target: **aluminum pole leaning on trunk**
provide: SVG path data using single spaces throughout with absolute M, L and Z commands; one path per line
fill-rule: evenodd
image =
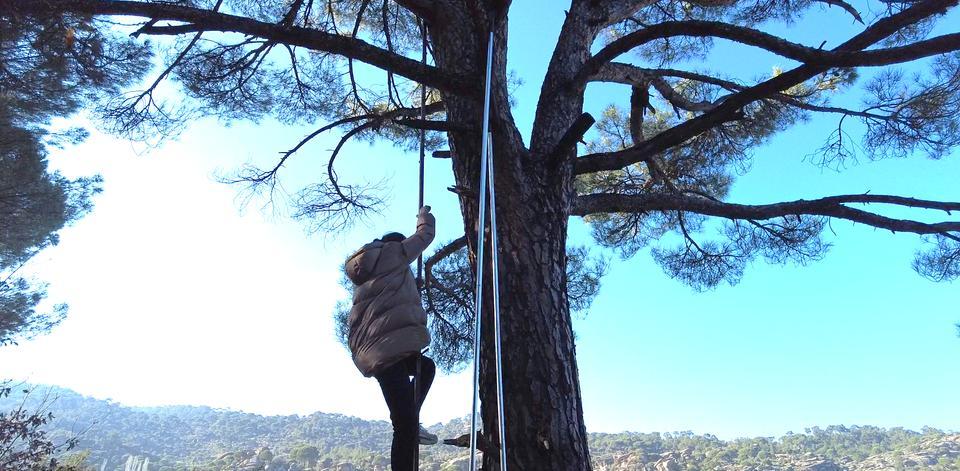
M 491 198 L 491 230 L 494 301 L 495 339 L 498 411 L 498 431 L 500 435 L 500 459 L 501 471 L 506 471 L 506 449 L 503 398 L 502 367 L 500 343 L 498 262 L 496 225 L 495 194 L 493 187 L 493 156 L 489 128 L 492 73 L 494 30 L 495 22 L 491 21 L 487 52 L 481 151 L 480 160 L 480 176 L 477 245 L 476 264 L 477 264 L 475 296 L 474 360 L 473 391 L 470 440 L 470 471 L 476 471 L 477 431 L 476 423 L 479 398 L 479 388 L 483 278 L 486 214 L 486 207 L 488 191 Z M 488 187 L 488 172 L 491 181 Z
M 498 419 L 498 429 L 500 440 L 500 455 L 501 471 L 507 471 L 504 404 L 501 333 L 500 312 L 498 246 L 494 169 L 492 133 L 488 136 L 488 152 L 486 162 L 488 169 L 491 223 L 491 245 L 494 323 L 497 391 Z
M 470 471 L 476 471 L 477 430 L 476 422 L 479 398 L 479 385 L 480 363 L 482 297 L 483 281 L 484 248 L 486 201 L 487 193 L 486 189 L 488 165 L 486 165 L 488 148 L 490 97 L 493 51 L 493 42 L 494 32 L 491 26 L 488 41 L 482 131 L 482 147 L 479 161 L 480 165 L 479 204 L 477 227 L 476 266 L 475 287 L 474 359 L 472 408 L 471 417 L 470 446 Z

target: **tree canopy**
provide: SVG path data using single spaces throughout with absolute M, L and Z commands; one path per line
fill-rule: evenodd
M 87 213 L 91 208 L 93 195 L 99 191 L 100 180 L 97 176 L 70 179 L 48 168 L 47 147 L 62 147 L 82 140 L 87 135 L 83 128 L 56 129 L 51 127 L 53 118 L 67 117 L 104 96 L 115 93 L 146 69 L 150 59 L 144 47 L 130 43 L 116 42 L 107 36 L 87 17 L 71 15 L 26 18 L 7 8 L 0 11 L 0 128 L 4 129 L 0 137 L 0 346 L 47 331 L 61 320 L 66 312 L 66 304 L 58 304 L 47 310 L 38 307 L 47 294 L 45 285 L 22 275 L 23 266 L 44 248 L 57 244 L 59 230 Z
M 926 201 L 895 195 L 842 195 L 761 205 L 743 205 L 722 201 L 739 173 L 747 170 L 754 150 L 774 135 L 815 116 L 839 120 L 836 132 L 826 138 L 817 160 L 822 166 L 839 165 L 858 156 L 874 159 L 920 155 L 943 159 L 960 141 L 956 115 L 960 86 L 956 34 L 928 37 L 952 2 L 884 1 L 871 20 L 846 2 L 802 1 L 607 1 L 572 12 L 591 19 L 586 38 L 572 37 L 567 25 L 558 46 L 602 46 L 568 73 L 563 86 L 580 94 L 587 83 L 620 83 L 631 90 L 628 106 L 612 105 L 599 119 L 597 135 L 573 163 L 578 195 L 569 212 L 591 221 L 598 243 L 631 254 L 672 232 L 682 236 L 681 246 L 659 248 L 652 253 L 668 274 L 703 290 L 724 281 L 735 283 L 750 260 L 759 256 L 772 263 L 815 261 L 830 246 L 820 237 L 826 220 L 836 218 L 929 237 L 930 244 L 915 257 L 914 269 L 933 280 L 953 280 L 960 274 L 955 222 L 930 223 L 885 217 L 861 208 L 878 205 L 953 211 L 957 203 Z M 443 132 L 463 130 L 465 125 L 447 119 L 443 94 L 476 98 L 480 87 L 453 66 L 419 63 L 421 19 L 429 25 L 448 7 L 445 2 L 344 0 L 323 2 L 270 0 L 255 1 L 130 2 L 75 0 L 6 7 L 53 23 L 37 26 L 58 44 L 82 34 L 99 34 L 94 21 L 75 28 L 44 15 L 66 11 L 81 15 L 126 15 L 150 18 L 146 22 L 127 25 L 133 36 L 174 36 L 164 69 L 141 90 L 118 93 L 118 81 L 109 86 L 109 103 L 97 109 L 109 129 L 134 139 L 151 140 L 177 132 L 192 116 L 211 115 L 230 120 L 271 116 L 288 123 L 328 122 L 284 152 L 274 168 L 243 170 L 234 181 L 272 189 L 284 163 L 320 133 L 344 129 L 343 139 L 330 156 L 326 180 L 296 193 L 297 215 L 319 230 L 333 228 L 378 205 L 378 197 L 337 179 L 334 164 L 343 143 L 352 138 L 385 138 L 405 147 L 416 146 L 417 130 L 428 129 L 428 148 L 443 148 Z M 673 69 L 709 55 L 717 38 L 764 50 L 802 64 L 751 84 L 733 77 L 733 71 L 693 71 Z M 759 27 L 773 23 L 799 24 L 811 9 L 830 5 L 865 26 L 864 31 L 834 49 L 814 48 L 763 32 Z M 102 82 L 136 58 L 138 71 L 148 56 L 147 45 L 99 35 L 95 40 L 71 39 L 79 51 L 74 88 Z M 926 59 L 927 71 L 914 76 L 886 67 L 862 80 L 858 71 Z M 157 86 L 168 76 L 177 79 L 190 101 L 158 97 Z M 361 64 L 385 70 L 383 83 L 360 82 L 355 69 Z M 697 234 L 709 218 L 728 221 L 714 239 L 699 242 Z M 830 105 L 853 91 L 865 94 L 863 106 L 848 108 Z M 40 116 L 51 116 L 50 106 L 77 109 L 66 93 L 55 103 L 38 103 Z M 419 119 L 419 84 L 429 86 L 425 120 Z M 100 48 L 112 49 L 112 56 L 95 65 L 90 62 Z M 545 88 L 539 114 L 548 112 L 547 100 L 561 92 Z M 862 132 L 862 146 L 857 148 L 850 132 Z
M 569 217 L 581 217 L 591 225 L 596 242 L 629 257 L 646 247 L 668 275 L 701 290 L 738 282 L 752 261 L 804 264 L 822 258 L 833 241 L 824 231 L 832 219 L 917 235 L 923 240 L 912 267 L 932 280 L 951 281 L 960 276 L 960 222 L 950 216 L 960 201 L 935 201 L 904 195 L 844 194 L 753 205 L 730 200 L 731 185 L 749 169 L 753 155 L 775 136 L 808 119 L 833 120 L 838 124 L 812 160 L 822 166 L 840 168 L 852 159 L 947 158 L 960 142 L 960 34 L 942 20 L 957 0 L 887 0 L 866 2 L 866 10 L 842 0 L 571 0 L 543 82 L 528 140 L 511 112 L 507 27 L 509 2 L 480 0 L 197 0 L 175 1 L 55 0 L 32 2 L 0 0 L 0 10 L 37 18 L 123 18 L 105 31 L 120 30 L 134 38 L 105 39 L 102 50 L 145 50 L 138 38 L 164 36 L 165 66 L 139 90 L 114 93 L 96 109 L 106 128 L 133 139 L 153 141 L 174 134 L 196 116 L 214 116 L 225 120 L 273 117 L 283 122 L 310 125 L 314 130 L 282 152 L 274 166 L 242 169 L 231 181 L 272 193 L 286 164 L 322 133 L 339 131 L 342 135 L 317 180 L 294 193 L 295 216 L 316 230 L 339 229 L 379 206 L 380 197 L 368 187 L 339 179 L 335 162 L 350 139 L 385 139 L 405 148 L 415 146 L 422 130 L 429 150 L 449 148 L 465 236 L 440 249 L 429 259 L 424 297 L 438 338 L 449 339 L 450 364 L 456 364 L 473 337 L 464 269 L 476 266 L 479 181 L 482 103 L 487 32 L 494 34 L 491 125 L 499 196 L 516 204 L 498 207 L 504 305 L 505 392 L 518 407 L 507 409 L 513 464 L 589 469 L 570 312 L 589 300 L 600 270 L 571 271 L 579 255 L 566 243 Z M 823 8 L 856 24 L 839 43 L 806 44 L 768 32 L 772 25 L 802 25 Z M 745 79 L 734 62 L 711 71 L 707 60 L 719 40 L 786 60 L 791 65 L 764 76 Z M 622 85 L 622 100 L 598 117 L 595 134 L 585 134 L 595 118 L 584 114 L 587 85 L 602 82 Z M 493 334 L 484 331 L 482 368 L 485 430 L 494 430 Z M 186 99 L 164 97 L 161 82 L 175 80 Z M 140 63 L 146 53 L 110 64 Z M 898 67 L 910 63 L 913 74 Z

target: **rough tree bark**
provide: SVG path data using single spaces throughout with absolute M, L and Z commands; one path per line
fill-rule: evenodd
M 506 71 L 507 24 L 502 20 L 495 30 L 491 126 L 494 144 L 500 257 L 501 303 L 506 433 L 509 467 L 516 469 L 590 469 L 570 313 L 566 295 L 566 233 L 572 194 L 572 171 L 530 157 L 510 112 Z M 475 267 L 481 137 L 482 100 L 443 93 L 450 122 L 466 124 L 473 132 L 450 132 L 453 170 L 458 187 L 469 189 L 459 195 L 472 262 Z M 484 82 L 488 21 L 491 9 L 478 16 L 468 11 L 446 10 L 453 20 L 434 26 L 430 31 L 438 68 L 465 71 L 479 84 Z M 492 443 L 502 443 L 498 436 L 492 307 L 489 295 L 484 302 L 481 371 L 481 391 L 483 432 Z M 544 140 L 558 141 L 566 129 L 560 123 L 542 134 Z M 484 456 L 484 469 L 499 469 L 498 455 L 491 453 Z M 580 112 L 575 108 L 567 113 L 575 118 Z M 488 277 L 485 292 L 493 290 Z

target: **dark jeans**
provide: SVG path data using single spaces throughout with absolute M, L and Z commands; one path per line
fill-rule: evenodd
M 418 421 L 419 411 L 434 379 L 436 367 L 433 359 L 420 355 L 412 355 L 376 375 L 389 410 L 394 432 L 391 451 L 391 471 L 409 471 L 414 469 L 414 454 L 419 444 L 419 425 Z M 420 381 L 418 387 L 419 396 L 414 410 L 414 386 L 410 377 L 416 374 L 417 358 L 420 358 Z

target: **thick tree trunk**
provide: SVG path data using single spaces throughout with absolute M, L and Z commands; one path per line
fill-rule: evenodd
M 516 199 L 506 191 L 499 193 L 498 215 L 500 252 L 501 310 L 505 405 L 508 463 L 514 469 L 575 470 L 590 469 L 569 310 L 566 296 L 565 249 L 567 221 L 559 195 L 550 191 L 552 185 L 545 185 Z M 496 430 L 497 411 L 493 351 L 492 308 L 485 302 L 483 345 L 483 359 L 481 363 L 484 429 L 492 436 Z M 485 456 L 485 469 L 495 469 L 497 456 Z
M 566 236 L 572 190 L 569 173 L 526 150 L 510 112 L 505 69 L 506 22 L 496 29 L 492 124 L 496 172 L 503 364 L 504 374 L 506 441 L 509 468 L 517 470 L 590 470 L 570 315 L 566 292 Z M 475 267 L 481 138 L 482 97 L 444 96 L 450 122 L 467 125 L 474 131 L 450 133 L 455 179 L 461 189 L 461 208 L 473 263 Z M 485 17 L 451 8 L 445 11 L 449 20 L 430 29 L 437 65 L 474 76 L 480 85 L 484 80 L 487 34 Z M 492 297 L 489 262 L 485 271 L 481 373 L 481 391 L 483 432 L 492 443 L 502 443 L 498 436 Z M 493 453 L 484 457 L 484 470 L 499 469 L 499 456 Z M 565 129 L 558 128 L 557 140 Z

